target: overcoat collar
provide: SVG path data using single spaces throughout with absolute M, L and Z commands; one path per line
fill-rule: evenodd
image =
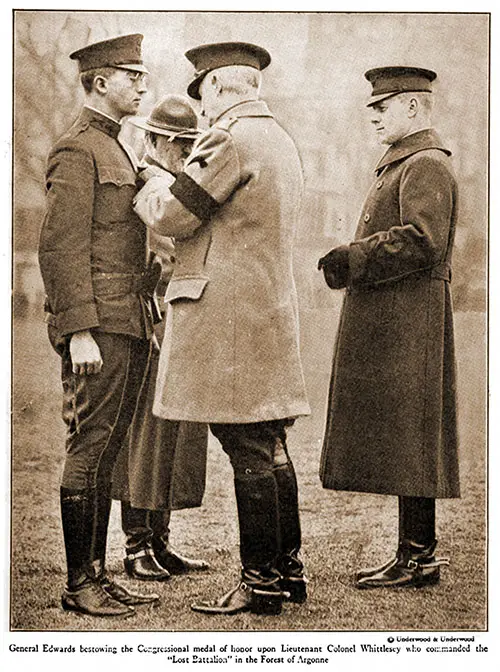
M 232 106 L 223 112 L 215 121 L 212 125 L 217 123 L 224 119 L 248 117 L 273 117 L 273 116 L 265 102 L 261 100 L 251 100 L 249 101 L 242 101 Z
M 115 139 L 116 140 L 121 129 L 121 124 L 96 110 L 85 106 L 82 110 L 79 121 L 86 123 Z
M 430 149 L 437 149 L 442 151 L 451 156 L 451 151 L 445 148 L 442 142 L 434 129 L 426 129 L 403 137 L 402 139 L 390 146 L 377 165 L 375 169 L 377 173 L 390 164 L 406 158 L 417 152 Z

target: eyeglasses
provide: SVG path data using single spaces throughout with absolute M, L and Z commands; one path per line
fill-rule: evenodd
M 130 81 L 136 84 L 147 85 L 148 83 L 148 77 L 147 73 L 128 71 L 127 70 L 127 75 Z

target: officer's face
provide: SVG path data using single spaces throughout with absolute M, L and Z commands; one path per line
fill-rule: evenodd
M 190 153 L 192 146 L 192 141 L 179 138 L 169 142 L 169 137 L 158 135 L 156 143 L 156 158 L 168 171 L 175 175 L 182 171 L 187 157 Z
M 127 115 L 133 115 L 137 114 L 142 98 L 147 90 L 146 75 L 143 73 L 116 68 L 110 78 L 106 78 L 106 103 L 110 112 L 117 120 Z
M 392 144 L 399 140 L 410 131 L 411 123 L 411 114 L 408 101 L 406 97 L 395 95 L 371 106 L 370 111 L 370 119 L 375 129 L 377 135 L 381 144 Z

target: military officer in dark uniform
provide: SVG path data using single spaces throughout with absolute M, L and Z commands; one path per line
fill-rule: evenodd
M 146 88 L 146 70 L 141 57 L 142 35 L 134 34 L 96 43 L 72 53 L 70 57 L 78 62 L 86 98 L 80 117 L 55 145 L 49 156 L 46 180 L 47 210 L 40 238 L 39 259 L 46 292 L 50 340 L 60 356 L 64 397 L 63 417 L 67 426 L 66 455 L 60 492 L 62 521 L 67 562 L 68 582 L 62 596 L 62 608 L 97 616 L 126 616 L 134 613 L 133 605 L 155 601 L 159 596 L 134 594 L 113 581 L 105 571 L 106 540 L 111 501 L 110 490 L 113 466 L 130 424 L 149 355 L 152 323 L 146 288 L 151 284 L 147 277 L 147 237 L 145 227 L 132 209 L 132 201 L 137 191 L 135 158 L 118 139 L 122 117 L 136 114 Z
M 435 499 L 459 497 L 455 367 L 452 308 L 450 290 L 452 249 L 457 218 L 457 186 L 446 147 L 431 126 L 432 84 L 437 75 L 429 70 L 412 67 L 385 67 L 368 71 L 365 75 L 374 88 L 368 104 L 372 124 L 382 143 L 390 146 L 377 165 L 375 180 L 364 205 L 355 238 L 350 245 L 336 247 L 318 262 L 329 288 L 347 288 L 334 355 L 327 422 L 320 471 L 324 488 L 395 495 L 399 496 L 399 543 L 395 557 L 380 566 L 358 572 L 355 583 L 360 588 L 425 586 L 439 582 L 441 566 L 449 561 L 436 557 Z
M 201 506 L 205 483 L 208 430 L 207 424 L 178 422 L 157 418 L 152 412 L 155 384 L 158 368 L 159 348 L 153 347 L 148 372 L 140 392 L 138 402 L 125 449 L 119 455 L 113 474 L 113 498 L 121 501 L 122 528 L 126 536 L 125 570 L 132 578 L 149 581 L 166 580 L 170 575 L 205 570 L 210 566 L 203 560 L 184 556 L 168 543 L 171 510 Z M 174 176 L 182 171 L 185 160 L 189 155 L 194 141 L 200 134 L 196 112 L 184 96 L 169 94 L 156 104 L 148 118 L 132 117 L 130 123 L 146 131 L 145 139 L 147 171 L 165 170 Z M 162 267 L 162 276 L 155 291 L 161 304 L 173 269 L 175 251 L 173 239 L 157 236 L 151 230 L 149 243 Z M 164 320 L 154 327 L 159 342 L 163 340 Z

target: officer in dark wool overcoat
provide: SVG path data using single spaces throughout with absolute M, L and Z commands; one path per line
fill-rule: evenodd
M 209 569 L 204 560 L 184 556 L 169 543 L 171 510 L 201 506 L 205 486 L 208 428 L 206 424 L 178 422 L 157 418 L 152 411 L 159 356 L 159 345 L 162 341 L 165 322 L 163 319 L 154 329 L 159 344 L 152 349 L 147 375 L 141 388 L 127 443 L 118 457 L 113 474 L 113 498 L 121 501 L 121 518 L 126 540 L 125 570 L 131 578 L 149 581 L 167 580 L 172 575 Z M 142 161 L 149 171 L 165 170 L 174 176 L 181 171 L 195 140 L 200 134 L 196 112 L 185 96 L 169 94 L 156 103 L 148 118 L 130 117 L 130 123 L 145 131 L 146 155 Z M 173 238 L 155 236 L 150 230 L 149 245 L 162 267 L 161 279 L 156 288 L 159 305 L 165 293 L 175 264 L 175 250 Z
M 385 67 L 368 71 L 365 75 L 374 88 L 369 103 L 371 122 L 381 142 L 390 146 L 376 167 L 376 176 L 363 208 L 353 243 L 333 249 L 318 262 L 329 288 L 347 288 L 335 348 L 327 421 L 320 471 L 323 486 L 330 489 L 399 495 L 399 543 L 396 556 L 380 567 L 359 571 L 355 583 L 360 588 L 419 586 L 438 583 L 441 567 L 448 560 L 436 558 L 435 499 L 459 497 L 459 484 L 456 415 L 456 387 L 452 308 L 450 291 L 451 259 L 457 215 L 457 186 L 446 147 L 431 126 L 432 83 L 437 74 L 429 70 L 410 67 Z
M 149 296 L 154 279 L 147 278 L 147 229 L 133 211 L 132 202 L 137 190 L 135 157 L 118 139 L 122 117 L 136 114 L 146 87 L 145 78 L 147 71 L 142 61 L 141 50 L 142 35 L 134 34 L 119 37 L 90 45 L 71 54 L 71 58 L 78 61 L 86 103 L 79 118 L 55 145 L 49 156 L 46 180 L 47 210 L 40 238 L 39 260 L 46 293 L 50 340 L 61 357 L 61 372 L 64 396 L 63 417 L 67 426 L 66 455 L 60 493 L 62 521 L 67 560 L 68 582 L 62 596 L 62 608 L 96 616 L 127 616 L 134 613 L 133 605 L 156 601 L 158 596 L 132 593 L 112 580 L 105 571 L 106 540 L 111 501 L 110 492 L 113 466 L 130 424 L 148 360 L 153 325 Z

